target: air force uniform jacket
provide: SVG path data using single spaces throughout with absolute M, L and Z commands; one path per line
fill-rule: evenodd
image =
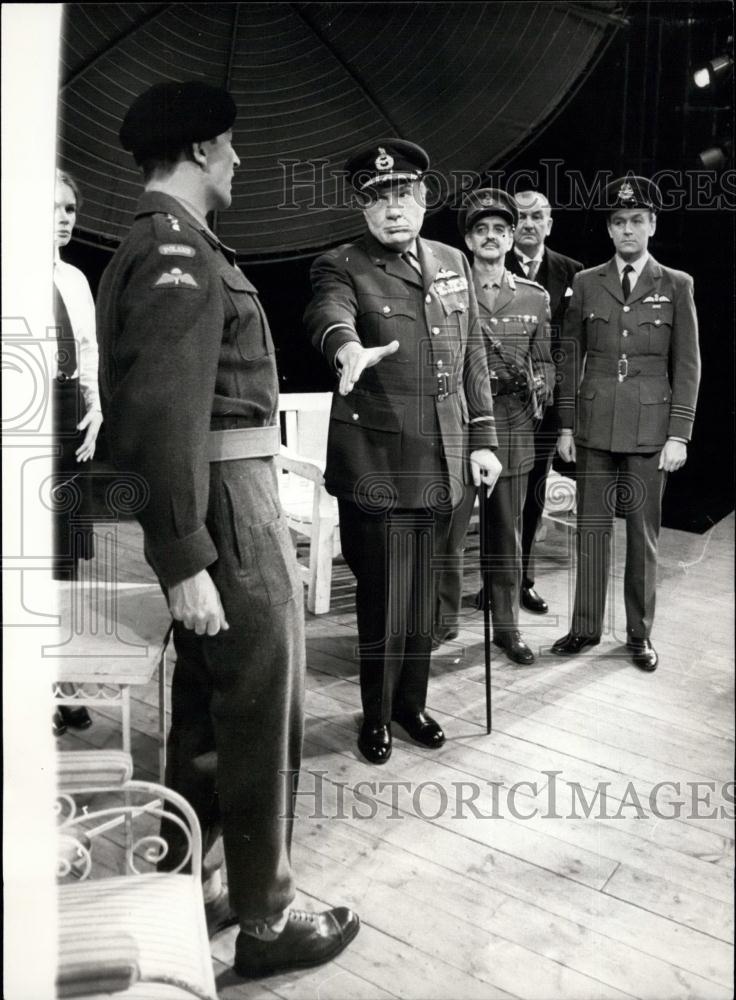
M 625 303 L 615 259 L 601 266 L 584 270 L 575 276 L 572 297 L 565 315 L 563 338 L 564 357 L 558 409 L 562 428 L 574 429 L 576 442 L 589 448 L 620 453 L 647 453 L 661 449 L 668 437 L 690 440 L 700 377 L 700 361 L 692 279 L 687 273 L 663 267 L 650 256 Z
M 312 269 L 313 298 L 304 316 L 313 344 L 333 366 L 338 349 L 351 341 L 371 349 L 399 340 L 399 350 L 365 371 L 353 391 L 345 397 L 335 393 L 331 413 L 326 474 L 326 488 L 336 496 L 356 502 L 415 509 L 458 504 L 470 476 L 468 451 L 497 445 L 485 349 L 478 322 L 478 309 L 469 266 L 460 250 L 419 238 L 415 243 L 421 274 L 399 255 L 366 234 L 353 244 L 346 244 L 316 259 Z

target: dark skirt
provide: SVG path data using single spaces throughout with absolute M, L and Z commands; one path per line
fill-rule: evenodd
M 77 425 L 85 414 L 86 410 L 78 378 L 61 383 L 55 378 L 52 382 L 52 411 L 55 451 L 52 463 L 52 479 L 51 502 L 53 533 L 53 576 L 57 579 L 75 579 L 79 559 L 90 560 L 94 554 L 93 518 L 91 496 L 91 476 L 88 471 L 89 463 L 78 463 L 75 453 L 84 440 L 85 432 L 77 430 Z

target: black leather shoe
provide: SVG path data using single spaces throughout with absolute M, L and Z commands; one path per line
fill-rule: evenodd
M 551 648 L 551 652 L 560 655 L 571 655 L 579 653 L 588 646 L 593 646 L 598 645 L 600 641 L 600 637 L 589 637 L 570 632 L 556 641 Z
M 520 594 L 520 601 L 523 608 L 529 612 L 541 615 L 548 613 L 549 607 L 546 601 L 535 591 L 533 587 L 522 587 Z
M 373 726 L 364 722 L 361 728 L 358 740 L 358 748 L 368 761 L 375 764 L 385 763 L 390 757 L 392 749 L 392 740 L 390 726 L 386 725 Z
M 656 670 L 658 663 L 658 656 L 649 639 L 638 639 L 632 638 L 627 641 L 627 648 L 631 651 L 634 664 L 643 671 L 652 672 Z
M 440 725 L 424 711 L 414 712 L 395 712 L 392 719 L 400 724 L 411 738 L 422 745 L 432 749 L 441 747 L 445 742 L 445 735 Z
M 505 651 L 508 657 L 514 662 L 521 665 L 528 665 L 535 662 L 535 657 L 531 649 L 523 640 L 518 632 L 510 632 L 493 638 L 493 644 Z
M 61 705 L 58 710 L 61 716 L 63 722 L 66 726 L 82 730 L 87 729 L 92 726 L 92 720 L 86 708 L 82 707 L 75 708 L 65 705 Z
M 205 903 L 205 912 L 208 934 L 210 938 L 224 930 L 237 924 L 240 920 L 231 907 L 228 891 L 224 888 L 215 900 Z
M 54 736 L 59 737 L 66 733 L 67 727 L 63 720 L 59 711 L 58 711 L 53 714 L 52 723 Z
M 290 910 L 285 928 L 275 940 L 264 940 L 240 931 L 236 940 L 234 968 L 238 975 L 252 978 L 302 968 L 317 966 L 335 958 L 357 935 L 360 925 L 359 917 L 348 908 L 340 907 L 318 913 Z
M 458 635 L 458 629 L 451 627 L 444 627 L 436 630 L 433 636 L 432 643 L 432 649 L 433 651 L 437 649 L 446 642 L 456 639 Z

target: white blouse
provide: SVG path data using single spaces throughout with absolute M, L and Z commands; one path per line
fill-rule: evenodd
M 85 275 L 76 267 L 57 258 L 54 263 L 54 283 L 62 298 L 67 310 L 77 345 L 77 357 L 78 367 L 74 374 L 79 379 L 87 410 L 101 410 L 98 385 L 98 350 L 96 334 L 95 307 L 91 291 Z

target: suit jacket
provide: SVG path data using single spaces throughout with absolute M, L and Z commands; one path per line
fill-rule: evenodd
M 305 323 L 315 347 L 334 365 L 337 351 L 351 341 L 373 348 L 398 340 L 401 348 L 364 372 L 354 390 L 345 398 L 335 391 L 331 413 L 325 485 L 332 494 L 377 508 L 392 506 L 418 508 L 459 503 L 470 474 L 467 451 L 497 445 L 485 350 L 478 322 L 478 309 L 468 262 L 460 251 L 440 243 L 417 239 L 417 252 L 422 274 L 367 233 L 353 244 L 345 244 L 317 258 L 311 271 L 314 296 L 305 313 Z
M 494 396 L 494 413 L 499 444 L 497 455 L 502 465 L 502 477 L 527 473 L 534 463 L 535 451 L 533 434 L 537 409 L 533 386 L 535 377 L 541 379 L 547 388 L 547 395 L 550 399 L 555 383 L 555 369 L 550 352 L 549 296 L 540 285 L 523 277 L 519 278 L 506 271 L 492 310 L 487 307 L 485 293 L 475 272 L 474 276 L 482 328 L 486 339 L 489 373 L 502 379 L 519 370 L 526 374 L 529 392 Z
M 553 346 L 557 343 L 561 334 L 565 310 L 570 298 L 565 294 L 572 286 L 574 275 L 583 269 L 583 264 L 551 249 L 545 245 L 543 257 L 534 280 L 545 288 L 550 297 L 551 335 Z M 526 277 L 517 253 L 512 249 L 506 256 L 506 268 L 519 277 Z
M 662 447 L 669 436 L 690 440 L 700 376 L 697 320 L 693 296 L 693 280 L 688 274 L 664 267 L 650 256 L 625 304 L 615 260 L 578 273 L 574 280 L 573 295 L 565 315 L 563 338 L 563 379 L 560 387 L 559 410 L 562 428 L 575 428 L 577 442 L 591 448 L 616 452 L 653 452 Z

